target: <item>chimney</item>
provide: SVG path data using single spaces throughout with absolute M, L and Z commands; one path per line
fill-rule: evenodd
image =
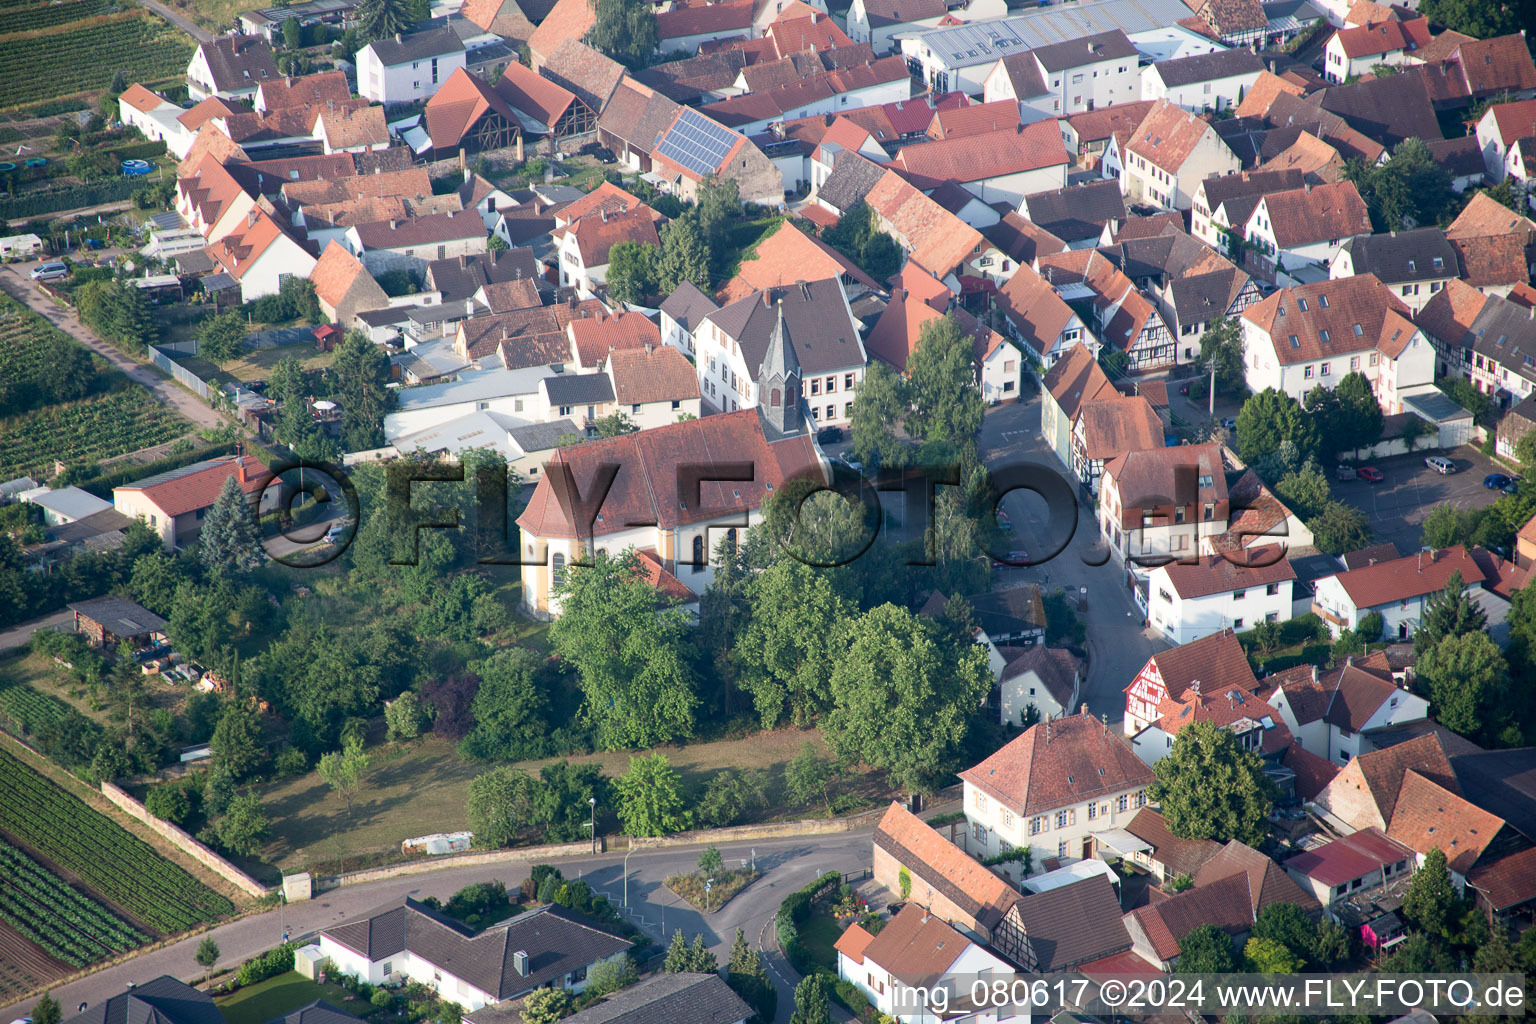
M 503 323 L 502 328 L 502 340 L 508 340 L 510 336 L 510 332 L 509 325 Z
M 236 462 L 238 467 L 239 483 L 244 484 L 250 483 L 253 477 L 248 468 L 248 462 L 246 458 L 242 456 L 237 456 Z
M 467 256 L 462 254 L 458 258 L 460 270 L 467 269 Z
M 1088 715 L 1089 710 L 1089 705 L 1085 702 L 1080 705 L 1080 714 Z
M 1044 720 L 1045 743 L 1049 744 L 1051 737 L 1051 731 L 1050 727 L 1051 723 L 1051 719 L 1048 715 Z

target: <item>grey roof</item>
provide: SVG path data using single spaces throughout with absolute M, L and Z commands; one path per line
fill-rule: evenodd
M 1001 61 L 1017 99 L 1024 100 L 1046 95 L 1048 91 L 1038 63 L 1029 52 L 1008 55 Z
M 854 152 L 845 151 L 838 155 L 833 170 L 817 192 L 818 197 L 845 213 L 862 202 L 886 172 L 886 168 Z
M 410 311 L 412 307 L 388 307 L 384 309 L 367 311 L 357 314 L 357 318 L 371 327 L 402 325 L 411 320 Z
M 992 638 L 1008 637 L 1044 629 L 1043 606 L 1039 587 L 1031 583 L 1022 586 L 993 591 L 967 597 L 975 623 Z
M 54 490 L 31 497 L 30 502 L 55 513 L 73 519 L 81 519 L 113 507 L 111 503 L 74 486 Z
M 1459 268 L 1455 250 L 1446 239 L 1443 229 L 1431 226 L 1408 231 L 1356 236 L 1345 241 L 1342 248 L 1350 254 L 1354 274 L 1372 273 L 1382 281 L 1391 284 L 1459 276 Z
M 1030 221 L 1069 243 L 1075 240 L 1098 236 L 1108 221 L 1123 221 L 1127 214 L 1119 182 L 1115 180 L 1104 180 L 1025 196 L 1023 213 Z
M 539 383 L 548 372 L 545 365 L 514 369 L 487 369 L 450 382 L 403 388 L 396 392 L 397 410 L 427 409 L 518 395 L 531 395 L 537 392 Z
M 1285 31 L 1294 31 L 1326 17 L 1323 11 L 1308 0 L 1273 0 L 1273 2 L 1262 3 L 1261 7 L 1267 20 L 1267 32 Z
M 579 189 L 572 186 L 555 184 L 537 184 L 532 186 L 532 190 L 547 203 L 553 204 L 573 202 L 584 197 L 586 193 Z
M 128 637 L 162 631 L 169 625 L 167 621 L 133 601 L 117 597 L 107 596 L 67 605 L 70 610 L 85 618 L 98 623 L 117 635 Z
M 209 294 L 237 287 L 239 283 L 233 276 L 227 273 L 221 272 L 203 277 L 200 282 L 201 287 Z
M 447 968 L 459 978 L 499 999 L 510 999 L 627 949 L 631 943 L 595 927 L 577 914 L 550 904 L 473 934 L 464 925 L 406 896 L 399 904 L 386 907 L 364 918 L 342 923 L 323 931 L 334 941 L 374 961 L 405 951 L 430 963 Z M 517 971 L 515 953 L 527 954 L 527 974 Z
M 387 67 L 466 51 L 464 45 L 452 28 L 444 27 L 376 40 L 370 45 L 379 61 Z
M 1264 65 L 1257 55 L 1244 46 L 1230 49 L 1158 62 L 1151 66 L 1167 86 L 1181 86 L 1248 74 L 1256 74 L 1264 69 Z
M 1213 212 L 1220 204 L 1234 200 L 1251 198 L 1254 204 L 1265 194 L 1302 187 L 1305 176 L 1298 170 L 1279 171 L 1257 171 L 1244 174 L 1223 175 L 1206 178 L 1203 185 L 1208 208 Z
M 565 1019 L 570 1024 L 729 1024 L 751 1017 L 754 1011 L 716 974 L 681 972 L 657 974 Z
M 280 78 L 270 43 L 264 37 L 249 35 L 230 35 L 218 37 L 199 46 L 206 60 L 216 89 L 222 92 L 233 92 L 256 88 L 262 81 Z
M 1340 116 L 1352 127 L 1373 140 L 1390 148 L 1409 137 L 1418 137 L 1428 143 L 1443 138 L 1424 79 L 1417 75 L 1401 75 L 1360 81 L 1346 85 L 1329 87 L 1321 92 L 1321 108 Z
M 1034 969 L 1040 972 L 1058 971 L 1128 950 L 1132 945 L 1114 888 L 1104 876 L 1096 875 L 1073 883 L 1026 896 L 1017 902 L 1010 914 L 1017 913 L 1036 961 Z
M 357 1024 L 360 1018 L 347 1013 L 325 1000 L 316 1000 L 285 1015 L 274 1018 L 266 1024 Z
M 224 1024 L 224 1018 L 211 997 L 167 975 L 163 975 L 101 1002 L 74 1016 L 65 1019 L 64 1024 Z
M 427 279 L 432 288 L 441 292 L 443 304 L 470 299 L 479 288 L 485 285 L 524 278 L 539 279 L 537 263 L 531 248 L 519 247 L 497 252 L 491 252 L 432 261 L 428 264 Z
M 522 450 L 529 453 L 554 449 L 560 437 L 580 434 L 580 428 L 570 419 L 559 419 L 554 421 L 509 428 L 508 432 L 511 437 Z
M 614 401 L 615 397 L 611 379 L 604 373 L 563 374 L 546 377 L 541 383 L 552 406 L 570 406 L 601 403 Z
M 807 376 L 865 365 L 865 359 L 856 328 L 846 307 L 841 285 L 834 278 L 787 287 L 759 291 L 726 306 L 707 317 L 740 346 L 743 357 L 754 379 L 767 356 L 777 321 L 776 309 L 780 300 L 796 363 Z
M 1190 15 L 1190 9 L 1180 0 L 1082 0 L 1071 4 L 1044 6 L 1014 17 L 931 30 L 916 37 L 948 67 L 957 68 L 989 63 L 1023 49 L 1037 49 L 1054 44 L 1116 29 L 1128 35 L 1170 25 Z
M 1436 389 L 1416 394 L 1403 396 L 1402 401 L 1407 411 L 1412 412 L 1429 422 L 1437 424 L 1459 419 L 1469 419 L 1471 414 L 1448 396 Z
M 1106 60 L 1121 58 L 1138 58 L 1138 52 L 1122 30 L 1111 30 L 1034 48 L 1030 52 L 1048 72 L 1059 72 Z
M 691 334 L 704 317 L 720 308 L 718 304 L 709 296 L 690 281 L 684 280 L 661 305 L 660 310 Z
M 69 523 L 51 527 L 47 530 L 57 539 L 69 543 L 83 543 L 103 534 L 125 531 L 133 523 L 132 519 L 112 507 Z
M 1474 135 L 1448 139 L 1431 141 L 1427 143 L 1435 162 L 1450 173 L 1453 177 L 1472 176 L 1481 176 L 1485 174 L 1485 167 L 1477 140 Z
M 1463 793 L 1470 801 L 1502 818 L 1528 839 L 1536 835 L 1536 747 L 1526 747 L 1451 756 L 1451 764 Z
M 1536 320 L 1531 319 L 1531 311 L 1506 299 L 1495 297 L 1486 302 L 1472 324 L 1473 348 L 1475 352 L 1502 365 L 1528 380 L 1536 381 Z

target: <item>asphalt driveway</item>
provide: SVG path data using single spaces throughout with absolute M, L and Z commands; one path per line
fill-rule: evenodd
M 1481 481 L 1492 472 L 1509 472 L 1470 446 L 1463 446 L 1448 452 L 1398 456 L 1369 463 L 1382 471 L 1384 478 L 1381 483 L 1372 484 L 1360 479 L 1344 482 L 1333 480 L 1331 485 L 1336 498 L 1366 513 L 1377 540 L 1393 542 L 1404 555 L 1420 547 L 1423 520 L 1434 507 L 1445 503 L 1461 509 L 1488 507 L 1501 495 L 1499 491 L 1486 489 Z M 1429 468 L 1424 461 L 1428 454 L 1443 454 L 1455 463 L 1458 472 L 1445 476 Z

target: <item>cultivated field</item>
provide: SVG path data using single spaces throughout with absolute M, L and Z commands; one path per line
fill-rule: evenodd
M 0 422 L 0 476 L 10 478 L 50 467 L 55 459 L 70 465 L 91 463 L 174 440 L 187 432 L 190 424 L 135 385 L 122 390 L 40 410 Z
M 44 0 L 0 0 L 0 110 L 107 88 L 120 70 L 130 82 L 162 79 L 182 72 L 191 58 L 192 42 L 187 36 L 158 17 L 123 0 L 78 0 L 54 6 Z
M 35 944 L 0 921 L 0 1001 L 8 1002 L 69 973 L 73 969 L 50 957 Z

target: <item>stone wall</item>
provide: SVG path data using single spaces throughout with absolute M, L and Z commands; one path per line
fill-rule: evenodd
M 274 890 L 263 885 L 204 845 L 176 825 L 158 818 L 148 812 L 144 805 L 118 787 L 108 782 L 103 782 L 99 787 L 104 796 L 115 805 L 151 828 L 207 868 L 254 897 L 264 897 Z
M 426 873 L 452 868 L 509 863 L 541 862 L 547 859 L 586 855 L 592 853 L 589 840 L 575 843 L 558 844 L 454 855 L 437 856 L 388 866 L 351 872 L 337 876 L 322 877 L 313 879 L 315 892 L 336 887 L 366 883 L 406 875 Z
M 630 839 L 630 848 L 648 848 L 758 840 L 810 835 L 844 833 L 876 825 L 885 812 L 884 808 L 847 817 L 830 819 L 813 819 L 692 831 L 659 837 L 635 837 Z

